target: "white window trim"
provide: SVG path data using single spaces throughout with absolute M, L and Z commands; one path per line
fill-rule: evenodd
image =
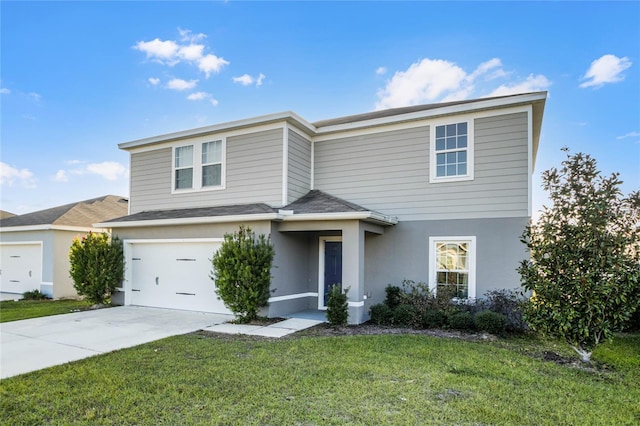
M 440 242 L 465 242 L 469 244 L 468 261 L 469 266 L 468 289 L 468 299 L 472 300 L 476 299 L 476 236 L 436 236 L 434 237 L 429 237 L 429 289 L 435 294 L 437 293 L 436 276 L 436 244 Z
M 453 117 L 446 121 L 437 121 L 430 124 L 430 144 L 429 155 L 430 183 L 438 183 L 464 181 L 473 180 L 474 176 L 474 117 L 467 118 Z M 436 176 L 436 127 L 460 123 L 467 122 L 467 174 L 458 176 L 448 176 L 440 177 Z
M 222 190 L 226 188 L 226 137 L 217 137 L 201 141 L 184 144 L 177 144 L 172 146 L 171 193 L 176 194 Z M 204 143 L 217 141 L 222 140 L 222 145 L 221 154 L 222 158 L 221 167 L 221 184 L 218 186 L 202 186 L 202 147 Z M 185 147 L 186 146 L 193 146 L 193 180 L 191 188 L 175 189 L 175 183 L 176 168 L 175 161 L 177 148 Z

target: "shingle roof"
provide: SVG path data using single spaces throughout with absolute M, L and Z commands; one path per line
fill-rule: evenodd
M 103 223 L 116 222 L 148 221 L 153 220 L 179 219 L 192 218 L 229 216 L 273 213 L 277 212 L 273 208 L 263 203 L 256 203 L 254 204 L 236 205 L 181 209 L 145 211 L 122 217 L 106 221 Z
M 424 111 L 452 106 L 460 105 L 482 101 L 507 98 L 517 96 L 521 96 L 524 94 L 518 94 L 514 95 L 509 95 L 483 98 L 471 99 L 440 103 L 418 105 L 388 109 L 353 115 L 318 121 L 311 123 L 317 128 L 351 123 L 387 117 L 415 112 Z
M 3 219 L 11 217 L 16 216 L 15 214 L 2 210 L 0 210 L 0 219 Z
M 126 215 L 128 208 L 128 203 L 127 199 L 119 196 L 111 195 L 107 195 L 101 197 L 55 207 L 48 209 L 1 219 L 0 224 L 1 228 L 24 226 L 46 225 L 90 227 L 95 223 L 121 216 Z
M 299 199 L 283 208 L 283 210 L 293 210 L 295 214 L 337 213 L 366 212 L 370 210 L 358 205 L 318 190 L 312 190 Z
M 271 207 L 263 203 L 193 208 L 145 211 L 126 216 L 104 221 L 103 224 L 163 220 L 217 217 L 266 214 L 276 214 L 280 209 Z M 296 201 L 282 208 L 282 210 L 291 210 L 296 214 L 348 213 L 361 212 L 370 212 L 370 210 L 358 205 L 318 190 L 312 190 Z

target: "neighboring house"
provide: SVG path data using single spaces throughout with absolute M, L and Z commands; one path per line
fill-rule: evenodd
M 15 214 L 2 210 L 0 210 L 0 219 L 3 219 L 15 216 Z
M 128 201 L 120 196 L 110 195 L 35 212 L 0 219 L 0 250 L 1 254 L 0 273 L 0 291 L 5 298 L 11 295 L 19 296 L 26 291 L 38 290 L 54 298 L 78 297 L 69 274 L 69 252 L 73 239 L 91 231 L 102 232 L 106 229 L 94 228 L 91 224 L 126 215 L 128 210 Z
M 531 184 L 547 92 L 524 94 L 399 108 L 310 123 L 293 112 L 278 113 L 123 143 L 118 146 L 130 153 L 130 215 L 97 225 L 110 228 L 125 242 L 126 276 L 120 296 L 120 303 L 217 312 L 228 312 L 214 292 L 210 259 L 225 235 L 245 223 L 257 233 L 269 234 L 276 251 L 268 316 L 279 316 L 310 309 L 325 310 L 328 290 L 337 283 L 349 289 L 349 323 L 366 322 L 370 305 L 383 301 L 387 284 L 399 285 L 404 279 L 427 282 L 436 292 L 439 285 L 455 285 L 458 298 L 479 298 L 490 289 L 519 287 L 518 262 L 528 256 L 519 237 L 532 216 Z

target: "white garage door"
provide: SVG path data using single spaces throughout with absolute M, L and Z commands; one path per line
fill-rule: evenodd
M 0 291 L 6 293 L 23 293 L 27 291 L 40 290 L 42 279 L 42 245 L 39 241 L 32 243 L 22 243 L 18 244 L 8 243 L 0 244 Z
M 135 305 L 220 313 L 230 313 L 221 300 L 218 300 L 214 282 L 210 277 L 212 269 L 211 259 L 214 253 L 220 246 L 220 242 L 165 241 L 163 242 L 137 242 L 129 244 L 131 248 L 128 265 L 131 269 L 130 280 L 130 304 Z

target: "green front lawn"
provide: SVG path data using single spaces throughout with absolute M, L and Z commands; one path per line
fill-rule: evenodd
M 89 302 L 78 300 L 20 300 L 18 301 L 0 301 L 0 322 L 5 322 L 46 316 L 69 313 L 79 310 L 86 310 L 91 306 Z
M 0 381 L 0 424 L 168 424 L 271 425 L 379 424 L 534 425 L 630 425 L 640 423 L 640 335 L 625 335 L 594 353 L 594 360 L 604 362 L 596 369 L 588 370 L 541 360 L 533 356 L 551 348 L 549 342 L 527 339 L 512 339 L 495 342 L 470 342 L 417 335 L 367 335 L 324 337 L 294 337 L 279 340 L 197 333 L 168 339 Z

